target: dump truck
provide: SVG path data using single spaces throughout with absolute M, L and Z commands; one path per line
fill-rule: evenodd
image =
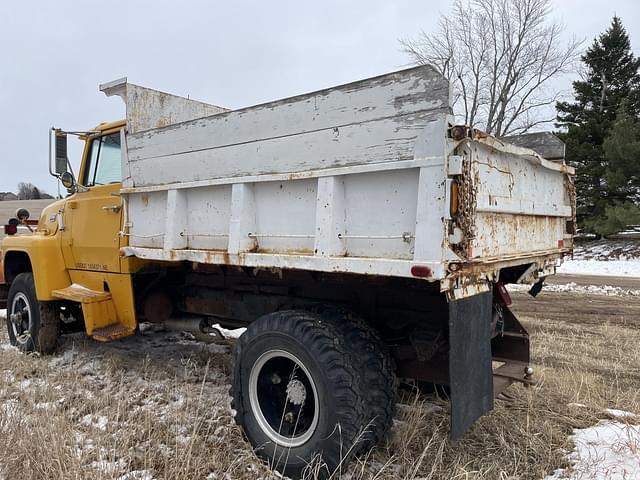
M 450 438 L 459 439 L 478 418 L 493 408 L 494 398 L 512 383 L 532 384 L 528 333 L 509 309 L 508 283 L 532 284 L 534 293 L 572 248 L 575 222 L 574 170 L 561 161 L 549 161 L 533 150 L 511 144 L 454 121 L 448 80 L 426 65 L 250 107 L 232 110 L 142 87 L 121 79 L 99 86 L 107 96 L 121 96 L 126 108 L 126 120 L 101 124 L 85 133 L 51 129 L 49 168 L 70 194 L 44 209 L 32 235 L 15 235 L 15 224 L 26 221 L 25 214 L 8 224 L 2 246 L 2 301 L 6 304 L 9 341 L 24 352 L 52 353 L 62 333 L 79 329 L 98 342 L 114 341 L 136 333 L 141 322 L 176 324 L 186 331 L 217 335 L 217 326 L 247 329 L 234 345 L 231 396 L 235 418 L 256 452 L 285 474 L 297 478 L 311 462 L 320 461 L 326 474 L 385 439 L 392 423 L 398 384 L 424 388 L 435 385 L 450 400 Z M 78 173 L 72 172 L 67 153 L 67 137 L 76 134 L 86 143 Z

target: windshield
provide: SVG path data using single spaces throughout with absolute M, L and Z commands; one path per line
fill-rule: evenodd
M 117 183 L 121 181 L 121 162 L 120 139 L 120 131 L 112 134 L 93 139 L 89 156 L 89 161 L 86 170 L 84 181 L 84 186 L 105 185 L 113 183 Z

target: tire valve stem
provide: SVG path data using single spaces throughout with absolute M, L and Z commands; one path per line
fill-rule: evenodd
M 294 413 L 290 411 L 286 413 L 284 418 L 286 422 L 290 423 L 290 424 L 294 423 L 295 417 Z
M 276 373 L 275 373 L 271 376 L 271 380 L 272 384 L 277 385 L 281 383 L 282 381 L 281 377 Z

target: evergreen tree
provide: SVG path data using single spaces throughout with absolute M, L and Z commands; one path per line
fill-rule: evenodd
M 585 219 L 584 224 L 588 229 L 605 235 L 619 231 L 630 225 L 640 225 L 640 120 L 628 114 L 625 108 L 622 108 L 608 135 L 603 144 L 604 156 L 607 163 L 607 169 L 604 175 L 604 183 L 607 189 L 608 201 L 604 207 L 604 214 Z
M 637 118 L 640 113 L 640 60 L 633 55 L 629 37 L 618 17 L 614 17 L 609 28 L 594 41 L 581 58 L 587 68 L 582 80 L 573 82 L 575 102 L 558 102 L 558 125 L 567 129 L 560 135 L 566 143 L 566 156 L 568 163 L 576 167 L 577 171 L 576 183 L 579 224 L 591 231 L 597 231 L 598 221 L 606 218 L 608 209 L 631 199 L 624 197 L 624 189 L 618 188 L 626 171 L 620 164 L 612 172 L 604 145 L 612 129 L 618 114 L 623 108 L 628 120 Z
M 619 202 L 629 201 L 636 204 L 640 204 L 640 119 L 631 115 L 623 108 L 620 112 L 608 135 L 603 144 L 604 153 L 608 168 L 605 174 L 604 179 L 607 186 L 609 197 L 613 200 Z

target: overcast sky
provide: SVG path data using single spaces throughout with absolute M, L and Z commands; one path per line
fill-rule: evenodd
M 298 1 L 124 1 L 96 2 L 61 0 L 2 0 L 0 7 L 0 191 L 15 191 L 19 181 L 29 181 L 51 194 L 57 192 L 56 181 L 47 174 L 47 130 L 53 125 L 69 130 L 88 130 L 100 122 L 124 118 L 124 105 L 118 97 L 107 98 L 97 89 L 100 84 L 126 75 L 131 82 L 231 108 L 235 108 L 307 92 L 391 71 L 405 66 L 409 60 L 399 49 L 398 38 L 413 38 L 421 32 L 434 30 L 440 13 L 447 13 L 453 0 L 378 0 L 302 2 Z M 640 3 L 630 0 L 555 0 L 555 16 L 565 21 L 567 34 L 586 39 L 588 44 L 607 27 L 614 12 L 620 16 L 630 35 L 636 55 L 640 48 Z

